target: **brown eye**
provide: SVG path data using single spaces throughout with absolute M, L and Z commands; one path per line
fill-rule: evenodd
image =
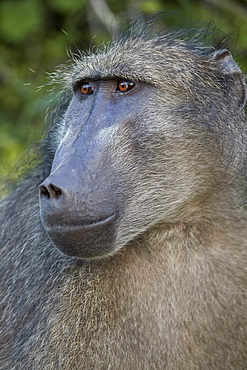
M 80 86 L 81 93 L 84 95 L 88 95 L 93 94 L 94 90 L 92 85 L 89 83 L 86 82 L 84 83 Z
M 122 92 L 123 92 L 123 93 L 128 91 L 134 88 L 135 85 L 134 82 L 126 80 L 121 80 L 120 82 L 119 80 L 117 87 L 117 91 Z

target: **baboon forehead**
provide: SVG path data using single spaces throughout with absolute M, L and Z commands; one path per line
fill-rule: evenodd
M 181 83 L 186 79 L 188 84 L 190 80 L 192 81 L 196 78 L 200 78 L 200 74 L 207 68 L 207 73 L 210 69 L 210 59 L 209 55 L 201 45 L 192 47 L 192 44 L 175 38 L 173 40 L 168 35 L 147 40 L 137 39 L 129 39 L 111 43 L 106 48 L 101 48 L 96 52 L 83 57 L 75 58 L 71 81 L 72 84 L 76 84 L 78 80 L 87 79 L 121 78 L 146 82 L 157 86 L 172 85 Z

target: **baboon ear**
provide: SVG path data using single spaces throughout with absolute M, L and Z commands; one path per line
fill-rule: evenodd
M 244 76 L 241 70 L 237 64 L 234 60 L 231 54 L 227 49 L 217 51 L 214 55 L 214 58 L 217 64 L 220 73 L 224 80 L 226 89 L 228 90 L 228 92 L 234 99 L 237 103 L 238 109 L 241 110 L 244 106 L 246 102 L 246 94 L 247 96 L 246 84 Z

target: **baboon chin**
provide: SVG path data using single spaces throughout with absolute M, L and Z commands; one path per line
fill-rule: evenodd
M 62 85 L 62 100 L 67 102 L 65 112 L 58 107 L 40 150 L 42 159 L 28 176 L 0 203 L 1 289 L 1 370 L 31 369 L 140 370 L 215 369 L 219 370 L 247 368 L 246 343 L 246 269 L 247 221 L 244 196 L 246 187 L 247 127 L 244 112 L 246 89 L 244 75 L 228 50 L 205 45 L 202 32 L 189 39 L 185 31 L 156 33 L 140 25 L 90 54 L 73 57 L 70 65 L 59 69 L 57 76 Z

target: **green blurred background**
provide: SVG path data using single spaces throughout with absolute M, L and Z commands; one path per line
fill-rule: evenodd
M 55 67 L 68 59 L 67 51 L 76 44 L 81 49 L 86 49 L 94 44 L 98 44 L 109 37 L 108 27 L 139 12 L 152 14 L 158 11 L 172 12 L 174 23 L 182 21 L 176 13 L 198 25 L 208 22 L 213 23 L 223 32 L 229 35 L 232 40 L 230 47 L 235 58 L 243 70 L 247 72 L 247 0 L 98 0 L 0 0 L 0 148 L 0 177 L 3 181 L 8 177 L 15 177 L 18 160 L 23 157 L 24 150 L 34 141 L 40 139 L 46 111 L 51 104 L 52 96 L 48 93 L 49 87 L 40 87 L 48 83 L 48 75 Z

